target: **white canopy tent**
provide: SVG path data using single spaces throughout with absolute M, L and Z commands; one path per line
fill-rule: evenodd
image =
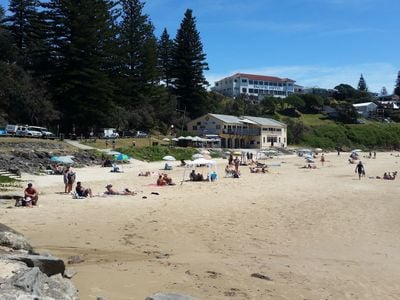
M 199 158 L 192 161 L 188 161 L 185 166 L 181 183 L 181 186 L 185 180 L 187 171 L 189 169 L 195 169 L 198 167 L 202 166 L 206 166 L 208 175 L 207 177 L 209 182 L 210 180 L 211 182 L 210 174 L 215 171 L 217 173 L 216 165 L 216 161 L 203 158 Z

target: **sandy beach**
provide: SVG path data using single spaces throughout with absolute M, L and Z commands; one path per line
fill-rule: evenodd
M 242 177 L 238 179 L 224 178 L 225 160 L 218 160 L 219 179 L 215 182 L 186 182 L 180 185 L 183 173 L 182 166 L 166 172 L 177 182 L 177 186 L 155 187 L 156 177 L 138 177 L 139 171 L 159 171 L 165 162 L 151 163 L 136 162 L 123 166 L 124 173 L 110 173 L 109 168 L 93 167 L 76 169 L 78 180 L 98 194 L 105 191 L 105 185 L 111 182 L 118 191 L 127 188 L 138 191 L 137 196 L 116 196 L 75 199 L 62 193 L 64 189 L 62 176 L 51 175 L 43 176 L 24 175 L 24 179 L 32 181 L 40 191 L 39 208 L 7 208 L 11 203 L 0 203 L 0 221 L 21 232 L 39 252 L 49 252 L 67 261 L 69 257 L 79 255 L 85 262 L 66 266 L 78 271 L 72 280 L 79 290 L 81 299 L 95 299 L 100 296 L 110 299 L 140 299 L 157 292 L 173 292 L 191 295 L 200 299 L 400 299 L 400 178 L 393 181 L 374 178 L 388 171 L 399 171 L 400 158 L 388 153 L 379 152 L 376 159 L 361 158 L 366 168 L 366 176 L 360 180 L 354 172 L 355 166 L 348 163 L 348 153 L 327 153 L 324 165 L 317 161 L 317 169 L 300 169 L 306 164 L 303 158 L 293 156 L 279 157 L 264 161 L 272 165 L 268 174 L 250 174 L 248 167 L 241 167 Z

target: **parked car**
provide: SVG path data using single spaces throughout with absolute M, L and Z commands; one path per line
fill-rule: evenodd
M 41 133 L 41 137 L 43 138 L 54 139 L 55 137 L 55 136 L 52 132 L 48 131 L 48 129 L 44 127 L 34 126 L 30 126 L 29 125 L 28 130 L 32 131 L 39 132 Z
M 148 134 L 142 131 L 137 131 L 135 135 L 135 137 L 139 138 L 143 138 L 148 137 Z
M 27 137 L 42 137 L 42 133 L 39 131 L 34 130 L 36 129 L 30 130 L 29 128 L 31 127 L 27 126 L 18 126 L 17 130 L 16 131 L 16 136 L 22 137 L 26 136 Z

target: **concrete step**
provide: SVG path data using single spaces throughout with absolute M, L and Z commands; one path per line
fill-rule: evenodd
M 17 175 L 6 170 L 2 169 L 0 169 L 0 175 L 3 176 L 12 178 L 17 179 L 18 179 L 21 177 Z

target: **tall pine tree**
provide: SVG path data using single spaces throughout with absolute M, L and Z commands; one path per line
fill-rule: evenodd
M 118 60 L 117 65 L 118 75 L 117 79 L 120 95 L 120 99 L 124 105 L 134 107 L 142 104 L 145 91 L 153 84 L 157 81 L 158 76 L 157 71 L 157 46 L 156 39 L 153 32 L 154 28 L 148 16 L 143 13 L 144 4 L 139 0 L 120 0 L 121 10 L 121 21 L 118 27 Z
M 1 5 L 0 8 L 0 61 L 1 61 L 9 63 L 15 62 L 17 53 L 17 49 L 14 42 L 13 41 L 13 37 L 7 26 L 6 27 L 5 22 L 6 22 L 4 9 Z
M 171 75 L 172 67 L 172 61 L 173 41 L 170 37 L 166 28 L 165 27 L 158 43 L 158 51 L 159 55 L 158 56 L 159 60 L 158 63 L 160 71 L 160 77 L 163 83 L 165 83 L 166 87 L 169 88 L 171 80 L 172 74 Z
M 173 77 L 172 81 L 174 86 L 175 92 L 178 98 L 179 108 L 187 111 L 190 117 L 195 118 L 205 113 L 207 109 L 206 98 L 207 100 L 206 90 L 207 82 L 204 75 L 204 70 L 208 70 L 208 65 L 206 61 L 206 55 L 203 51 L 203 48 L 199 33 L 196 27 L 196 19 L 192 14 L 192 10 L 187 9 L 181 23 L 174 41 L 173 56 Z
M 399 70 L 397 77 L 395 85 L 394 94 L 400 97 L 400 72 Z
M 113 119 L 113 106 L 114 88 L 108 74 L 108 69 L 110 43 L 113 43 L 113 19 L 110 13 L 114 4 L 107 0 L 89 0 L 83 1 L 61 0 L 51 0 L 48 6 L 48 13 L 50 20 L 53 45 L 52 57 L 55 69 L 52 75 L 51 82 L 53 95 L 63 115 L 63 130 L 69 131 L 74 126 L 79 129 L 85 129 L 96 126 L 109 126 Z
M 361 74 L 358 85 L 358 90 L 360 91 L 367 92 L 368 90 L 365 80 L 362 74 Z
M 11 0 L 9 7 L 10 15 L 7 19 L 8 28 L 12 33 L 15 45 L 18 49 L 17 64 L 24 68 L 34 72 L 44 64 L 43 60 L 46 60 L 47 53 L 46 40 L 46 28 L 43 13 L 39 12 L 40 4 L 38 0 Z

